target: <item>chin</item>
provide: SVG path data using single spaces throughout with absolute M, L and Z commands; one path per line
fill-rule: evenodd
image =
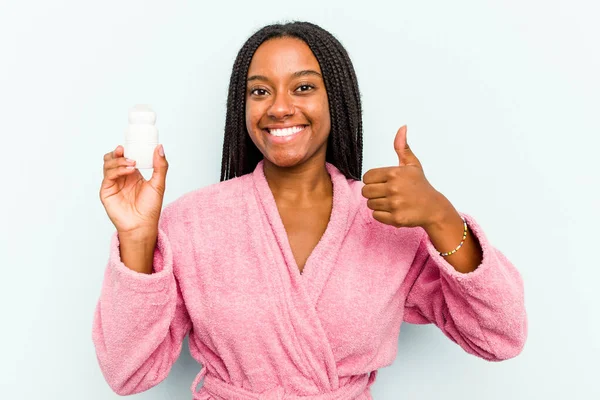
M 286 168 L 293 167 L 303 163 L 305 158 L 301 155 L 266 155 L 265 158 L 271 163 L 279 167 Z

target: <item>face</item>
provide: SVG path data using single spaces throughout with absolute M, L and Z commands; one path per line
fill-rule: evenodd
M 291 167 L 307 162 L 324 164 L 328 137 L 330 132 L 330 117 L 328 99 L 319 63 L 306 43 L 296 38 L 277 38 L 266 41 L 259 46 L 252 58 L 247 75 L 246 106 L 246 128 L 253 142 L 265 157 L 266 161 L 281 167 Z

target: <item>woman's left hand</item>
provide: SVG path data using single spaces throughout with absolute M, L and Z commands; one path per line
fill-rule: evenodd
M 399 159 L 399 166 L 377 168 L 367 171 L 363 176 L 364 187 L 362 189 L 362 195 L 368 199 L 367 206 L 373 210 L 373 218 L 380 222 L 397 227 L 411 227 L 420 226 L 426 229 L 443 220 L 456 211 L 448 199 L 434 188 L 426 178 L 421 164 L 408 145 L 406 137 L 407 128 L 405 124 L 397 132 L 394 142 L 394 147 Z

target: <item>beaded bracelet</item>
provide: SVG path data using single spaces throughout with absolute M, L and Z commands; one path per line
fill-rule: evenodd
M 464 217 L 462 215 L 461 218 L 463 220 L 464 228 L 463 236 L 462 240 L 458 246 L 453 250 L 452 251 L 443 253 L 441 251 L 439 254 L 444 257 L 448 256 L 455 253 L 456 252 L 461 248 L 466 238 L 468 230 L 466 221 Z

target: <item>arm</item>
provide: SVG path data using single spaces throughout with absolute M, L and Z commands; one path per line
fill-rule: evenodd
M 150 237 L 132 237 L 121 234 L 116 234 L 119 242 L 120 257 L 125 266 L 137 272 L 148 274 L 153 274 L 153 261 L 158 235 L 158 231 L 150 232 Z
M 448 210 L 442 219 L 436 221 L 424 228 L 435 248 L 442 252 L 447 252 L 456 248 L 463 236 L 464 226 L 461 216 L 449 202 Z M 462 245 L 457 252 L 446 256 L 444 259 L 450 264 L 459 272 L 466 273 L 474 271 L 481 263 L 483 254 L 480 244 L 467 223 L 467 235 Z
M 95 310 L 92 331 L 92 337 L 100 367 L 109 386 L 120 396 L 142 392 L 156 385 L 166 378 L 173 364 L 180 354 L 183 339 L 190 329 L 191 324 L 173 269 L 175 261 L 167 232 L 167 225 L 170 215 L 166 207 L 161 216 L 157 237 L 157 241 L 152 260 L 153 274 L 147 274 L 135 271 L 124 264 L 121 258 L 118 233 L 114 234 L 111 241 L 110 254 L 103 281 L 100 297 Z
M 440 256 L 427 233 L 423 232 L 419 247 L 406 278 L 410 283 L 405 303 L 404 320 L 409 323 L 420 324 L 432 323 L 439 327 L 446 336 L 459 345 L 467 352 L 490 361 L 500 361 L 514 357 L 521 352 L 527 338 L 527 319 L 524 304 L 524 288 L 521 274 L 504 255 L 490 244 L 481 228 L 472 217 L 463 213 L 472 234 L 482 249 L 481 263 L 471 272 L 466 273 L 460 272 L 442 256 Z

